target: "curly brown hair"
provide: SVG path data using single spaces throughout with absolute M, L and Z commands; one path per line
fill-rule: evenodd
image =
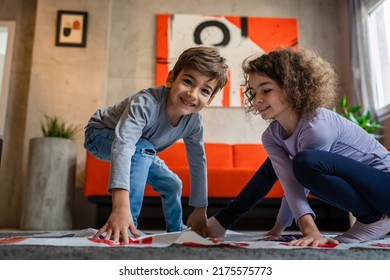
M 246 113 L 258 114 L 253 104 L 254 94 L 248 88 L 248 80 L 250 74 L 257 73 L 264 75 L 275 81 L 283 90 L 285 100 L 290 107 L 297 112 L 300 117 L 312 118 L 315 114 L 317 109 L 321 107 L 332 107 L 338 95 L 337 91 L 338 85 L 338 78 L 332 65 L 317 54 L 309 50 L 303 49 L 285 48 L 275 50 L 263 55 L 253 55 L 244 60 L 242 67 L 245 79 L 244 84 L 243 100 Z

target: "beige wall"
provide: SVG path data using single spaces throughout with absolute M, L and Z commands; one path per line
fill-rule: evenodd
M 185 13 L 267 17 L 285 17 L 298 19 L 299 46 L 313 49 L 319 52 L 326 58 L 335 63 L 338 68 L 342 71 L 342 58 L 347 56 L 343 55 L 342 36 L 342 25 L 338 11 L 342 5 L 336 0 L 286 0 L 282 1 L 254 0 L 219 0 L 179 1 L 171 0 L 165 1 L 163 6 L 159 0 L 149 0 L 147 5 L 138 0 L 117 0 L 112 2 L 112 21 L 107 88 L 107 103 L 110 104 L 144 87 L 154 84 L 155 49 L 155 15 L 161 13 Z M 268 124 L 258 117 L 253 117 L 246 121 L 244 112 L 240 109 L 214 108 L 208 108 L 203 111 L 205 130 L 205 142 L 217 142 L 238 143 L 242 142 L 257 143 L 261 141 L 259 136 Z M 129 28 L 136 25 L 138 28 Z
M 267 17 L 292 17 L 298 19 L 299 45 L 316 50 L 338 67 L 344 80 L 344 86 L 348 85 L 344 68 L 348 42 L 346 30 L 343 22 L 345 18 L 345 1 L 331 0 L 202 0 L 195 1 L 185 0 L 131 0 L 69 0 L 65 1 L 37 0 L 36 13 L 34 4 L 26 5 L 26 1 L 2 0 L 0 4 L 0 19 L 4 19 L 6 14 L 4 10 L 10 9 L 12 2 L 19 10 L 15 14 L 21 12 L 22 8 L 35 22 L 31 20 L 34 31 L 28 32 L 29 37 L 35 32 L 33 44 L 31 67 L 20 67 L 20 71 L 32 72 L 16 83 L 14 78 L 14 86 L 7 114 L 5 143 L 2 168 L 0 176 L 0 194 L 6 205 L 0 203 L 0 227 L 18 227 L 26 174 L 26 166 L 30 138 L 41 136 L 40 123 L 44 114 L 59 115 L 72 124 L 84 126 L 92 113 L 99 107 L 110 104 L 140 89 L 154 84 L 155 44 L 155 15 L 159 13 L 188 13 Z M 203 111 L 206 141 L 234 143 L 241 142 L 258 143 L 262 132 L 267 124 L 256 116 L 246 120 L 242 109 L 208 108 Z M 58 9 L 88 11 L 89 15 L 87 43 L 87 48 L 56 47 L 54 43 L 56 19 L 56 13 Z M 83 136 L 81 132 L 77 138 L 78 150 L 77 187 L 83 187 L 85 151 L 82 146 Z M 16 84 L 25 88 L 23 93 L 17 93 Z M 27 22 L 23 17 L 17 16 L 17 22 Z M 18 44 L 23 44 L 23 36 L 19 36 Z M 16 101 L 18 95 L 20 105 Z

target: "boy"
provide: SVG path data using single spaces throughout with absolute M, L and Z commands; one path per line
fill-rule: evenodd
M 194 211 L 189 216 L 187 224 L 193 230 L 202 235 L 206 235 L 207 183 L 206 166 L 203 136 L 203 128 L 199 111 L 209 104 L 217 92 L 223 88 L 227 81 L 227 67 L 225 58 L 221 57 L 218 49 L 210 47 L 195 47 L 186 50 L 180 56 L 174 67 L 168 74 L 166 86 L 158 86 L 142 90 L 112 106 L 100 109 L 91 117 L 86 128 L 84 146 L 94 157 L 111 162 L 110 176 L 108 190 L 112 195 L 112 211 L 106 223 L 98 232 L 95 238 L 106 231 L 105 239 L 119 242 L 121 236 L 123 243 L 128 243 L 128 228 L 133 236 L 139 237 L 136 227 L 142 204 L 145 184 L 150 184 L 154 190 L 160 193 L 168 232 L 179 231 L 185 228 L 182 221 L 181 194 L 181 181 L 155 154 L 164 150 L 180 139 L 184 139 L 189 162 L 191 178 L 191 189 L 189 205 L 194 207 Z

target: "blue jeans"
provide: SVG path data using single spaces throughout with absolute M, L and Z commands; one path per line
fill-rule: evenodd
M 304 186 L 311 191 L 312 194 L 322 200 L 337 207 L 350 212 L 362 223 L 370 223 L 378 221 L 382 217 L 382 213 L 390 216 L 390 174 L 369 166 L 347 157 L 324 151 L 314 150 L 306 150 L 297 154 L 293 160 L 293 172 L 298 181 Z
M 145 139 L 140 139 L 136 144 L 135 152 L 131 160 L 130 181 L 129 191 L 130 197 L 130 208 L 135 226 L 137 227 L 138 223 L 137 221 L 141 211 L 144 195 L 145 185 L 149 184 L 156 192 L 160 193 L 164 215 L 166 223 L 166 230 L 170 232 L 183 230 L 185 227 L 182 220 L 182 210 L 181 199 L 182 183 L 179 177 L 169 169 L 166 165 L 156 154 L 154 147 L 151 142 Z M 84 147 L 95 157 L 101 160 L 110 161 L 111 153 L 111 148 L 112 142 L 115 137 L 114 130 L 105 128 L 99 129 L 88 127 L 85 132 L 85 140 Z

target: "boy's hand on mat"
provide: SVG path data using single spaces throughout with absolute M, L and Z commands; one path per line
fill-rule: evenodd
M 187 226 L 200 235 L 204 237 L 206 237 L 207 233 L 207 217 L 206 210 L 207 212 L 207 207 L 195 207 L 194 211 L 190 214 L 188 219 L 187 222 Z
M 116 242 L 122 241 L 122 243 L 127 244 L 129 242 L 127 229 L 129 229 L 131 234 L 136 237 L 140 236 L 135 227 L 129 208 L 121 208 L 123 209 L 114 208 L 111 213 L 109 218 L 105 225 L 103 226 L 95 236 L 97 237 L 106 231 L 105 240 L 112 240 Z
M 116 242 L 120 242 L 120 237 L 122 237 L 122 242 L 126 244 L 129 242 L 128 237 L 127 230 L 129 229 L 131 234 L 136 237 L 140 237 L 140 235 L 137 231 L 134 224 L 130 210 L 129 194 L 127 190 L 123 189 L 113 189 L 112 194 L 112 202 L 113 208 L 108 220 L 106 223 L 98 232 L 93 238 L 100 238 L 98 237 L 106 231 L 105 240 L 112 240 Z

